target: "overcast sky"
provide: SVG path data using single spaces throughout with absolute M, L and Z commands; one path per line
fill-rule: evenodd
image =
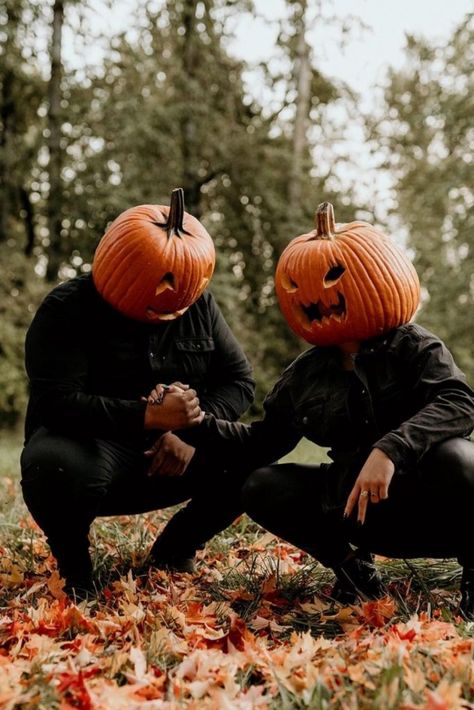
M 405 38 L 406 33 L 420 34 L 433 40 L 447 38 L 466 13 L 474 11 L 474 0 L 308 0 L 309 13 L 313 18 L 323 12 L 323 16 L 334 15 L 343 20 L 353 16 L 361 19 L 369 28 L 365 31 L 353 31 L 345 48 L 341 49 L 339 41 L 340 33 L 337 29 L 316 19 L 315 26 L 308 38 L 313 46 L 316 64 L 332 76 L 343 79 L 367 96 L 375 83 L 380 80 L 389 64 L 400 66 L 403 62 Z M 230 47 L 235 54 L 251 62 L 267 60 L 271 57 L 278 29 L 277 20 L 285 16 L 285 0 L 254 0 L 260 18 L 244 14 L 236 25 L 236 36 Z M 133 11 L 141 0 L 115 0 L 111 10 L 107 12 L 96 10 L 94 20 L 114 32 L 133 28 Z M 65 52 L 74 64 L 93 60 L 98 57 L 93 47 L 87 46 L 87 57 L 72 57 L 73 47 L 69 45 Z
M 466 13 L 474 11 L 474 0 L 325 0 L 322 4 L 325 15 L 333 14 L 342 19 L 352 15 L 360 18 L 369 28 L 365 31 L 354 31 L 345 49 L 341 49 L 338 39 L 340 32 L 316 21 L 316 26 L 309 36 L 314 52 L 317 65 L 330 75 L 344 80 L 367 97 L 375 83 L 381 80 L 388 65 L 400 66 L 403 62 L 406 33 L 419 34 L 432 39 L 442 39 L 448 37 L 454 28 L 462 19 Z M 263 60 L 271 56 L 277 29 L 271 20 L 284 15 L 285 0 L 256 0 L 257 9 L 266 19 L 255 20 L 247 16 L 242 18 L 232 49 L 239 55 L 251 61 Z M 309 0 L 310 11 L 315 15 L 321 3 Z

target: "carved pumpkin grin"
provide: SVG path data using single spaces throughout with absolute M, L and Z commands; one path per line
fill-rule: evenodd
M 403 251 L 386 235 L 368 223 L 358 222 L 336 225 L 332 205 L 326 202 L 319 206 L 316 213 L 314 230 L 292 239 L 279 258 L 275 276 L 276 293 L 282 312 L 293 331 L 311 344 L 321 346 L 334 346 L 373 338 L 411 320 L 419 304 L 420 288 L 416 271 Z
M 301 308 L 303 319 L 303 328 L 305 325 L 305 321 L 309 328 L 315 323 L 317 325 L 322 325 L 325 320 L 334 319 L 340 322 L 342 321 L 346 314 L 346 301 L 342 293 L 338 292 L 338 302 L 327 305 L 320 300 L 310 303 L 309 305 L 301 304 Z
M 184 314 L 188 307 L 172 312 L 160 312 L 151 306 L 146 307 L 146 316 L 149 321 L 168 321 L 173 320 L 179 317 Z
M 172 191 L 170 206 L 160 205 L 142 205 L 128 209 L 116 218 L 101 240 L 95 253 L 92 272 L 95 286 L 104 299 L 125 316 L 148 323 L 173 320 L 179 317 L 201 296 L 212 276 L 215 263 L 215 252 L 212 240 L 202 224 L 184 210 L 184 193 L 180 187 Z

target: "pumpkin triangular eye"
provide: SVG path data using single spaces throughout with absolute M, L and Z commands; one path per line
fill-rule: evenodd
M 166 290 L 171 290 L 175 291 L 176 289 L 174 276 L 171 272 L 167 272 L 163 277 L 160 282 L 155 291 L 155 295 L 159 295 Z
M 339 264 L 337 264 L 329 269 L 324 278 L 324 286 L 326 287 L 334 285 L 341 277 L 345 271 L 345 267 Z
M 202 279 L 199 288 L 200 291 L 207 287 L 206 286 L 209 282 L 213 272 L 214 265 L 211 262 L 207 267 L 205 273 L 205 274 Z
M 284 273 L 281 278 L 281 282 L 284 289 L 286 291 L 290 293 L 294 292 L 298 289 L 298 285 L 291 277 Z

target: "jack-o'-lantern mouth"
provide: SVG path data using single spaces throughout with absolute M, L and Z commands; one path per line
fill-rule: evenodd
M 313 302 L 308 305 L 301 304 L 301 314 L 304 327 L 310 327 L 314 325 L 322 326 L 326 320 L 335 320 L 340 322 L 346 317 L 346 302 L 342 293 L 338 292 L 338 299 L 337 303 L 326 305 L 320 300 Z
M 147 320 L 152 321 L 168 321 L 173 320 L 181 316 L 189 308 L 187 307 L 176 311 L 170 312 L 159 312 L 154 307 L 148 306 L 146 310 L 146 314 Z

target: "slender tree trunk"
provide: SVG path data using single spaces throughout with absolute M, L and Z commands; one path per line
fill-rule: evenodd
M 15 118 L 15 108 L 13 92 L 15 77 L 13 66 L 14 48 L 19 18 L 15 5 L 6 3 L 6 16 L 7 22 L 4 28 L 6 39 L 3 50 L 5 58 L 5 71 L 2 83 L 0 116 L 1 125 L 0 130 L 0 241 L 6 240 L 8 233 L 8 223 L 11 210 L 10 200 L 12 199 L 12 159 Z
M 28 190 L 23 187 L 20 190 L 20 202 L 25 214 L 24 220 L 26 235 L 26 242 L 24 252 L 26 256 L 31 256 L 35 243 L 34 211 Z
M 307 1 L 303 0 L 296 20 L 296 25 L 298 34 L 297 45 L 296 74 L 296 110 L 294 122 L 292 159 L 290 169 L 290 178 L 288 190 L 288 199 L 290 208 L 289 213 L 296 214 L 301 205 L 301 190 L 303 175 L 303 166 L 307 143 L 308 120 L 311 100 L 311 81 L 312 77 L 310 48 L 305 36 L 306 30 L 306 17 Z
M 62 255 L 61 240 L 62 200 L 62 185 L 61 176 L 62 158 L 60 140 L 61 142 L 61 94 L 62 60 L 61 56 L 62 42 L 62 32 L 64 17 L 64 0 L 55 0 L 53 10 L 53 28 L 50 54 L 51 60 L 51 74 L 48 88 L 49 106 L 49 174 L 50 190 L 47 210 L 50 241 L 46 277 L 48 281 L 54 281 L 57 277 Z
M 14 125 L 14 109 L 13 90 L 14 76 L 13 72 L 8 68 L 3 77 L 2 90 L 2 103 L 0 112 L 1 122 L 0 147 L 0 241 L 6 240 L 8 232 L 8 224 L 10 212 L 11 188 L 11 182 L 12 144 Z
M 191 86 L 191 100 L 190 105 L 184 113 L 181 124 L 183 168 L 183 186 L 185 193 L 186 209 L 198 219 L 201 214 L 200 182 L 196 170 L 196 127 L 193 115 L 194 82 L 195 78 L 196 46 L 195 28 L 197 0 L 184 0 L 183 15 L 184 34 L 183 41 L 183 64 L 185 75 Z

